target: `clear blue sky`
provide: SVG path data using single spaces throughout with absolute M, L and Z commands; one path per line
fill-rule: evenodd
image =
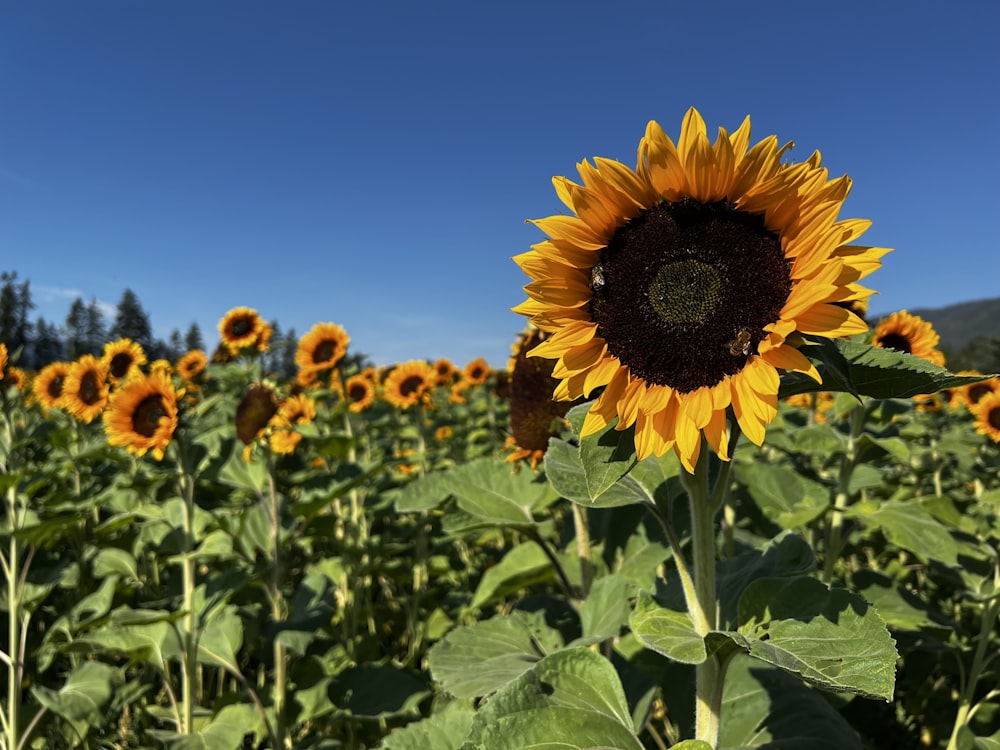
M 803 160 L 818 147 L 833 175 L 850 174 L 855 185 L 841 216 L 873 219 L 863 243 L 897 248 L 868 282 L 882 294 L 871 305 L 876 313 L 1000 296 L 1000 147 L 1000 4 L 995 0 L 879 2 L 633 2 L 341 2 L 337 0 L 25 0 L 0 7 L 0 267 L 30 280 L 38 314 L 61 325 L 75 295 L 115 305 L 126 286 L 136 292 L 161 338 L 196 321 L 214 345 L 218 321 L 229 308 L 245 304 L 301 334 L 320 321 L 345 325 L 354 349 L 381 363 L 445 356 L 460 364 L 480 355 L 501 366 L 524 320 L 508 309 L 522 301 L 526 278 L 510 259 L 544 237 L 525 221 L 563 211 L 550 182 L 552 175 L 575 176 L 575 162 L 598 154 L 634 165 L 637 145 L 650 118 L 676 138 L 686 108 L 698 106 L 710 128 L 734 129 L 750 113 L 754 142 L 772 133 L 796 143 L 792 158 Z

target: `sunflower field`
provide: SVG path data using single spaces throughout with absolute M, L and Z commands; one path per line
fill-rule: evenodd
M 932 326 L 902 310 L 869 327 L 865 279 L 889 250 L 853 245 L 868 222 L 836 218 L 851 182 L 829 179 L 818 157 L 788 164 L 774 136 L 750 147 L 749 121 L 711 143 L 697 111 L 690 111 L 676 144 L 653 122 L 640 143 L 636 169 L 604 159 L 580 163 L 582 185 L 557 177 L 556 191 L 573 213 L 535 221 L 548 238 L 515 259 L 527 275 L 526 328 L 512 343 L 508 366 L 418 360 L 377 368 L 353 358 L 349 333 L 335 322 L 318 323 L 298 341 L 291 381 L 264 369 L 272 332 L 254 308 L 238 307 L 221 317 L 219 348 L 151 362 L 133 340 L 110 341 L 102 352 L 27 373 L 0 343 L 0 478 L 3 490 L 0 747 L 213 750 L 257 748 L 426 750 L 812 748 L 1000 748 L 1000 554 L 1000 380 L 986 373 L 948 371 Z

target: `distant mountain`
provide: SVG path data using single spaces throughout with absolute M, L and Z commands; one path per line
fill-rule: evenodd
M 908 309 L 908 312 L 930 322 L 941 337 L 939 347 L 954 352 L 959 351 L 978 336 L 989 336 L 1000 338 L 1000 297 L 982 300 L 965 302 L 938 308 L 920 308 Z M 873 325 L 886 314 L 872 317 L 871 321 Z

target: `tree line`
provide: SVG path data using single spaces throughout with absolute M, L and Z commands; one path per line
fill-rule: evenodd
M 166 340 L 154 336 L 150 318 L 135 292 L 128 288 L 124 290 L 111 320 L 107 319 L 101 306 L 94 297 L 88 303 L 78 296 L 70 305 L 68 313 L 62 324 L 40 317 L 31 320 L 31 312 L 36 306 L 32 300 L 29 280 L 19 280 L 17 272 L 3 271 L 0 275 L 0 339 L 17 358 L 16 365 L 27 370 L 37 370 L 55 361 L 72 361 L 85 354 L 100 356 L 106 343 L 127 337 L 142 346 L 149 360 L 166 359 L 173 363 L 186 352 L 195 349 L 206 350 L 205 338 L 197 322 L 192 322 L 184 333 L 175 327 Z M 273 330 L 270 349 L 265 355 L 264 367 L 269 371 L 287 378 L 295 377 L 296 367 L 294 360 L 297 338 L 294 327 L 284 334 L 277 321 L 270 321 Z

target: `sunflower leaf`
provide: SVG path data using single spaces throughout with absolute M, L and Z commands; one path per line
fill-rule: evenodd
M 992 375 L 959 376 L 925 359 L 901 352 L 856 341 L 808 336 L 809 346 L 803 347 L 802 352 L 816 363 L 823 382 L 817 383 L 808 378 L 790 377 L 783 378 L 779 393 L 779 398 L 817 390 L 840 391 L 879 399 L 904 398 L 934 393 L 943 389 L 956 388 L 996 376 Z
M 580 439 L 579 455 L 584 474 L 587 496 L 593 502 L 610 489 L 623 477 L 628 474 L 637 463 L 634 441 L 634 426 L 618 431 L 616 420 L 598 432 Z M 593 402 L 589 402 L 575 407 L 568 412 L 566 417 L 576 435 L 579 436 L 586 416 Z M 627 504 L 617 501 L 611 501 L 612 505 Z

